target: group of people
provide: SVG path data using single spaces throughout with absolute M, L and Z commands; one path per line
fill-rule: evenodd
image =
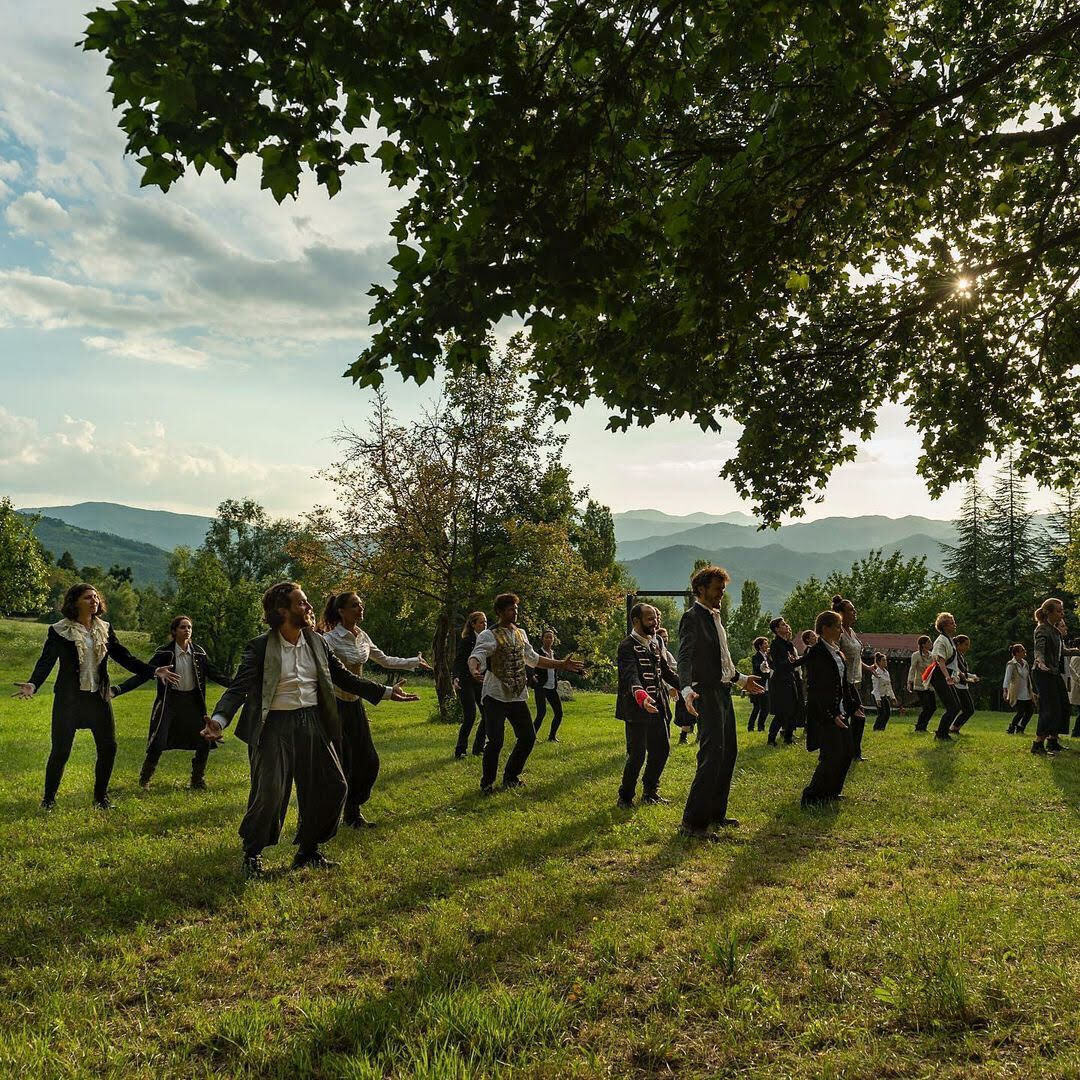
M 294 784 L 299 808 L 294 867 L 329 867 L 321 848 L 342 823 L 358 830 L 372 826 L 363 813 L 380 768 L 365 706 L 418 700 L 398 683 L 383 685 L 363 677 L 369 659 L 390 671 L 431 670 L 422 655 L 401 658 L 382 653 L 363 629 L 364 603 L 354 591 L 328 597 L 317 630 L 312 606 L 297 582 L 274 584 L 262 597 L 267 632 L 248 643 L 235 676 L 219 671 L 193 639 L 194 623 L 184 614 L 172 619 L 169 641 L 144 663 L 121 644 L 106 621 L 104 600 L 90 584 L 74 585 L 63 601 L 61 619 L 49 628 L 40 658 L 16 696 L 32 698 L 59 662 L 52 711 L 52 736 L 42 806 L 52 809 L 77 729 L 90 729 L 97 748 L 93 802 L 109 809 L 109 784 L 117 748 L 111 701 L 154 678 L 157 683 L 139 784 L 148 788 L 164 751 L 192 750 L 190 787 L 203 789 L 209 756 L 238 712 L 237 736 L 248 745 L 251 787 L 240 830 L 246 872 L 263 875 L 262 851 L 279 840 Z M 781 617 L 769 624 L 774 638 L 754 641 L 753 674 L 742 674 L 733 663 L 719 608 L 730 576 L 720 566 L 704 566 L 690 580 L 694 601 L 680 620 L 677 657 L 671 654 L 657 608 L 640 602 L 631 609 L 631 630 L 619 647 L 615 717 L 624 723 L 626 755 L 616 804 L 631 809 L 640 777 L 643 804 L 667 804 L 659 789 L 674 721 L 683 734 L 697 725 L 697 765 L 682 815 L 681 830 L 686 836 L 712 840 L 739 823 L 727 814 L 737 746 L 732 690 L 741 687 L 753 700 L 750 731 L 770 714 L 769 743 L 792 743 L 796 727 L 805 726 L 807 748 L 820 756 L 801 798 L 804 808 L 837 801 L 852 763 L 861 760 L 866 713 L 859 689 L 865 673 L 870 674 L 878 709 L 874 729 L 884 729 L 896 702 L 883 653 L 867 664 L 854 629 L 858 614 L 852 601 L 837 595 L 795 648 L 791 626 Z M 555 742 L 563 713 L 555 673 L 583 673 L 581 661 L 555 658 L 556 635 L 547 629 L 537 650 L 518 623 L 520 598 L 509 591 L 494 598 L 494 626 L 481 611 L 468 616 L 452 672 L 463 715 L 454 756 L 465 757 L 474 725 L 473 753 L 482 756 L 480 790 L 493 795 L 508 723 L 515 739 L 502 771 L 502 789 L 516 790 L 548 708 L 553 711 L 549 739 Z M 1013 645 L 1002 690 L 1016 710 L 1008 731 L 1024 732 L 1038 701 L 1039 715 L 1033 753 L 1056 755 L 1072 709 L 1065 679 L 1067 656 L 1080 665 L 1080 650 L 1067 646 L 1063 602 L 1051 597 L 1035 611 L 1034 662 L 1029 666 L 1023 644 Z M 948 741 L 975 711 L 969 689 L 978 680 L 964 661 L 971 640 L 956 633 L 956 619 L 945 611 L 936 619 L 937 640 L 922 636 L 911 658 L 907 686 L 921 701 L 915 731 L 926 731 L 939 701 L 943 709 L 934 735 Z M 109 684 L 109 658 L 133 673 L 119 687 Z M 207 707 L 207 682 L 227 687 L 210 716 Z M 528 708 L 531 689 L 537 713 Z

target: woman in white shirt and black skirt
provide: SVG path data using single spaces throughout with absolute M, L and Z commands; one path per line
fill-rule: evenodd
M 557 734 L 563 718 L 563 707 L 558 693 L 555 669 L 538 669 L 530 669 L 536 712 L 534 723 L 534 731 L 538 734 L 545 718 L 548 704 L 552 710 L 552 720 L 548 738 L 548 742 L 558 742 Z M 548 629 L 543 632 L 540 646 L 538 654 L 554 660 L 553 648 L 556 641 L 555 630 Z

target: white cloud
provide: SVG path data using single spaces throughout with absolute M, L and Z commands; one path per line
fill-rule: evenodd
M 295 515 L 328 498 L 325 485 L 312 477 L 312 468 L 300 465 L 268 463 L 231 455 L 219 447 L 189 443 L 179 431 L 168 432 L 158 420 L 147 420 L 136 432 L 110 433 L 85 418 L 66 416 L 50 431 L 32 419 L 16 415 L 0 407 L 0 467 L 3 471 L 3 494 L 12 495 L 18 504 L 99 499 L 206 512 L 225 498 L 250 496 L 263 503 L 272 513 Z
M 133 336 L 122 338 L 113 338 L 101 336 L 90 336 L 82 339 L 83 344 L 93 350 L 110 354 L 117 357 L 157 364 L 162 364 L 197 370 L 207 367 L 209 360 L 208 354 L 202 350 L 180 345 L 166 339 L 148 336 Z
M 5 219 L 15 232 L 32 236 L 39 236 L 64 230 L 70 226 L 70 215 L 56 200 L 43 194 L 39 191 L 31 191 L 14 200 L 5 211 Z

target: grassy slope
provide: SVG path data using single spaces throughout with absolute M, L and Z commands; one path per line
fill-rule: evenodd
M 450 761 L 451 731 L 425 722 L 430 703 L 372 710 L 384 770 L 369 808 L 381 825 L 373 834 L 340 836 L 330 847 L 343 866 L 331 875 L 289 875 L 250 885 L 239 878 L 236 831 L 247 790 L 244 748 L 232 738 L 211 758 L 209 793 L 185 791 L 187 754 L 167 754 L 150 794 L 135 788 L 150 700 L 149 690 L 117 702 L 120 746 L 114 788 L 121 805 L 106 818 L 89 809 L 91 740 L 80 733 L 54 815 L 38 812 L 50 699 L 0 704 L 0 1073 L 38 1076 L 615 1077 L 659 1076 L 918 1077 L 1076 1076 L 1079 962 L 1075 861 L 1078 754 L 1038 761 L 1004 733 L 1000 716 L 979 715 L 958 745 L 941 747 L 911 733 L 909 716 L 868 737 L 869 763 L 857 766 L 842 810 L 805 815 L 796 800 L 813 761 L 802 749 L 771 750 L 744 731 L 732 809 L 744 822 L 736 840 L 702 849 L 674 839 L 674 831 L 692 770 L 692 747 L 674 747 L 663 785 L 674 805 L 622 814 L 613 808 L 622 741 L 607 696 L 586 696 L 569 705 L 561 745 L 539 744 L 529 764 L 527 794 L 479 798 L 476 760 Z M 0 622 L 0 677 L 26 677 L 42 628 Z M 267 853 L 278 867 L 292 855 L 286 846 Z

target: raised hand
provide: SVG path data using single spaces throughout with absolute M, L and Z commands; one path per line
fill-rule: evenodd
M 16 683 L 13 684 L 20 688 L 11 696 L 20 699 L 28 699 L 34 696 L 37 687 L 32 683 Z
M 180 684 L 180 676 L 168 665 L 164 665 L 155 669 L 154 675 L 163 682 L 169 685 L 176 686 Z
M 421 670 L 429 672 L 433 671 L 431 664 L 426 661 L 421 654 L 419 654 L 417 667 Z
M 744 684 L 743 689 L 748 693 L 752 695 L 758 695 L 765 692 L 765 687 L 753 676 L 748 676 Z
M 570 656 L 561 661 L 561 670 L 576 674 L 583 674 L 585 670 L 585 666 L 584 662 L 571 659 Z
M 403 690 L 404 680 L 393 686 L 390 700 L 401 702 L 408 702 L 420 700 L 418 695 L 408 693 Z

